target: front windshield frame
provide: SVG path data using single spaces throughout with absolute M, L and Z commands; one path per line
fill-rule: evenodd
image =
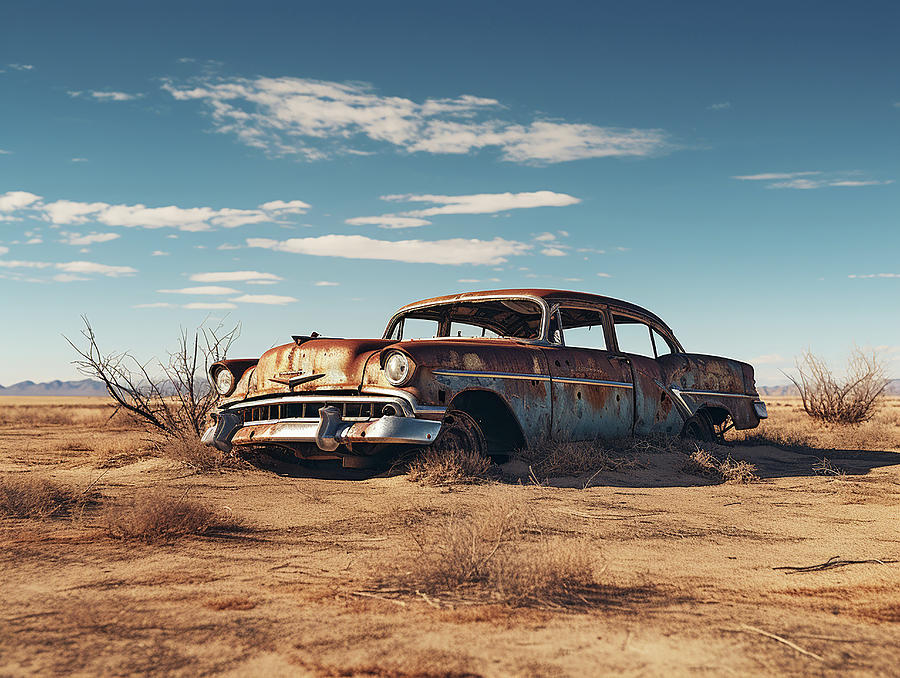
M 450 306 L 469 303 L 510 300 L 527 301 L 535 303 L 541 309 L 541 315 L 538 336 L 530 339 L 526 339 L 519 337 L 510 337 L 516 340 L 526 342 L 545 343 L 548 329 L 550 308 L 546 301 L 540 296 L 524 295 L 491 295 L 467 297 L 456 299 L 445 300 L 438 302 L 423 302 L 407 307 L 393 315 L 389 321 L 382 339 L 390 339 L 396 330 L 398 323 L 408 316 L 418 311 L 431 307 Z M 449 339 L 454 338 L 449 336 L 439 336 L 434 339 Z

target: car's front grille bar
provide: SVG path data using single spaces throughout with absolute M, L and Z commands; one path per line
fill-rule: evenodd
M 338 408 L 341 413 L 341 419 L 347 421 L 363 421 L 384 416 L 383 408 L 387 405 L 391 405 L 390 413 L 401 414 L 400 408 L 389 401 L 379 401 L 344 402 L 338 401 L 311 401 L 256 405 L 233 410 L 244 423 L 284 420 L 318 420 L 320 409 L 329 405 Z

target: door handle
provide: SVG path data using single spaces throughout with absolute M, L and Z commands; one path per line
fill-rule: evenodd
M 630 363 L 630 359 L 624 356 L 616 356 L 614 355 L 609 357 L 609 360 L 614 361 L 622 362 L 626 363 Z

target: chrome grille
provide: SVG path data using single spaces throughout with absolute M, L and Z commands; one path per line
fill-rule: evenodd
M 238 415 L 245 424 L 254 422 L 278 420 L 317 420 L 319 416 L 319 411 L 322 407 L 333 406 L 340 411 L 342 420 L 366 420 L 382 416 L 382 409 L 385 405 L 392 404 L 390 400 L 382 401 L 349 402 L 333 401 L 312 401 L 256 405 L 235 409 L 234 413 Z

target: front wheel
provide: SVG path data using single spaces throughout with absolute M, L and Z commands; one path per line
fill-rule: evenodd
M 449 456 L 470 455 L 477 457 L 487 457 L 487 443 L 484 433 L 476 420 L 467 413 L 461 410 L 451 410 L 446 413 L 438 436 L 430 447 L 436 454 L 445 453 Z

